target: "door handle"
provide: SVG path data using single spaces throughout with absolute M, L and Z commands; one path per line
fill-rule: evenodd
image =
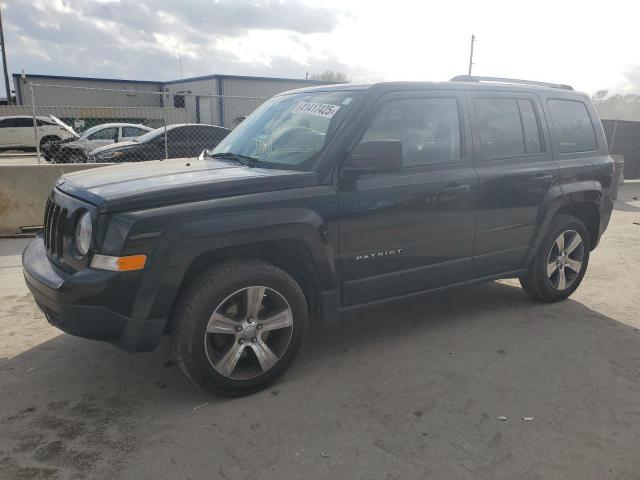
M 537 183 L 546 183 L 552 180 L 554 175 L 548 174 L 544 175 L 537 175 L 532 178 L 532 182 Z
M 469 184 L 449 184 L 441 189 L 441 192 L 449 193 L 458 192 L 467 192 L 471 190 L 471 185 Z

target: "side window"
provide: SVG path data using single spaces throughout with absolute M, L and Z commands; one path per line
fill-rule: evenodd
M 146 132 L 144 132 L 136 127 L 122 127 L 122 136 L 125 137 L 136 137 L 141 135 Z
M 180 127 L 169 130 L 167 133 L 167 141 L 175 143 L 178 142 L 183 142 L 187 139 L 188 133 L 187 128 L 183 127 Z
M 518 99 L 518 103 L 524 134 L 525 152 L 528 154 L 534 154 L 543 152 L 539 123 L 532 101 L 527 99 Z
M 1 119 L 0 122 L 0 128 L 10 128 L 12 127 L 11 123 L 11 119 Z
M 549 99 L 547 103 L 553 126 L 557 143 L 556 148 L 559 153 L 572 153 L 593 151 L 597 150 L 597 142 L 594 128 L 586 106 L 583 102 L 574 100 L 567 100 Z
M 33 119 L 31 118 L 17 118 L 13 121 L 15 121 L 15 126 L 19 128 L 29 128 L 29 127 L 33 128 Z
M 105 128 L 94 133 L 87 138 L 90 140 L 110 140 L 117 139 L 117 131 L 118 131 L 117 127 L 112 127 L 108 128 Z
M 36 119 L 36 122 L 37 126 L 50 126 L 57 125 L 51 122 L 41 119 Z M 32 126 L 32 122 L 31 120 L 31 124 Z
M 402 142 L 403 150 L 403 167 L 410 167 L 442 163 L 460 160 L 461 156 L 461 140 L 458 101 L 454 98 L 427 98 L 429 99 L 398 100 L 385 103 L 376 114 L 360 141 L 389 140 L 398 140 Z
M 528 99 L 504 98 L 482 98 L 475 101 L 481 145 L 482 159 L 494 159 L 514 157 L 540 153 L 544 151 L 538 118 L 532 101 Z
M 515 98 L 487 98 L 475 100 L 475 105 L 478 118 L 479 130 L 481 142 L 482 158 L 491 159 L 520 156 L 525 155 L 524 136 L 517 102 Z

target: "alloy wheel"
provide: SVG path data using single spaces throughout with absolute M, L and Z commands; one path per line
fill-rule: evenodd
M 554 289 L 561 291 L 568 289 L 577 279 L 581 271 L 585 253 L 585 249 L 583 240 L 579 233 L 574 230 L 566 230 L 559 235 L 552 246 L 547 261 L 547 276 Z
M 292 337 L 293 329 L 293 316 L 291 308 L 283 295 L 274 289 L 263 286 L 250 286 L 232 293 L 216 307 L 208 322 L 204 338 L 206 355 L 211 366 L 220 374 L 227 378 L 238 380 L 244 380 L 256 377 L 269 371 L 285 353 Z

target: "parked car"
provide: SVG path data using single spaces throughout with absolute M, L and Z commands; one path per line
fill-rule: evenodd
M 286 371 L 301 346 L 311 320 L 333 322 L 347 312 L 394 300 L 402 313 L 402 300 L 432 290 L 504 278 L 518 278 L 525 291 L 538 301 L 553 302 L 568 298 L 582 282 L 590 258 L 609 222 L 617 192 L 614 163 L 608 152 L 603 129 L 589 97 L 564 85 L 466 76 L 442 83 L 387 83 L 365 86 L 343 84 L 302 89 L 278 95 L 263 104 L 201 160 L 167 160 L 141 166 L 117 166 L 63 175 L 57 182 L 46 205 L 44 233 L 25 248 L 23 262 L 26 281 L 50 323 L 74 335 L 108 341 L 128 351 L 154 350 L 164 333 L 169 333 L 178 363 L 191 380 L 206 390 L 242 395 L 268 386 Z
M 216 126 L 200 124 L 175 124 L 166 127 L 166 133 L 167 147 L 165 152 L 165 127 L 159 128 L 127 142 L 122 142 L 99 148 L 91 152 L 88 161 L 94 163 L 107 162 L 133 162 L 162 159 L 166 158 L 175 158 L 196 156 L 206 149 L 212 149 L 231 131 L 227 128 Z
M 154 129 L 144 125 L 127 123 L 105 123 L 90 128 L 83 132 L 78 136 L 55 142 L 50 142 L 43 146 L 41 152 L 47 161 L 54 163 L 69 163 L 86 162 L 88 153 L 100 147 L 110 145 L 117 142 L 129 141 Z
M 36 138 L 34 130 L 33 117 L 25 115 L 12 116 L 0 117 L 0 150 L 32 150 L 36 149 Z M 41 148 L 48 143 L 54 141 L 58 141 L 69 138 L 73 138 L 75 132 L 69 126 L 63 126 L 58 123 L 51 117 L 37 116 L 36 121 L 39 142 Z

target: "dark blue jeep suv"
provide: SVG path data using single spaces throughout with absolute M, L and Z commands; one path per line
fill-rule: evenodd
M 617 187 L 614 162 L 608 154 L 603 130 L 589 98 L 568 86 L 516 80 L 464 76 L 442 83 L 393 83 L 316 87 L 283 93 L 264 103 L 213 149 L 192 160 L 178 159 L 111 167 L 65 175 L 57 181 L 46 208 L 43 233 L 23 253 L 24 277 L 50 323 L 71 334 L 111 342 L 128 351 L 153 350 L 163 334 L 170 334 L 179 365 L 194 382 L 207 390 L 240 395 L 263 388 L 285 372 L 302 344 L 310 319 L 335 321 L 343 312 L 440 288 L 510 277 L 519 278 L 525 291 L 539 301 L 559 301 L 571 295 L 583 280 L 589 259 L 609 221 Z

